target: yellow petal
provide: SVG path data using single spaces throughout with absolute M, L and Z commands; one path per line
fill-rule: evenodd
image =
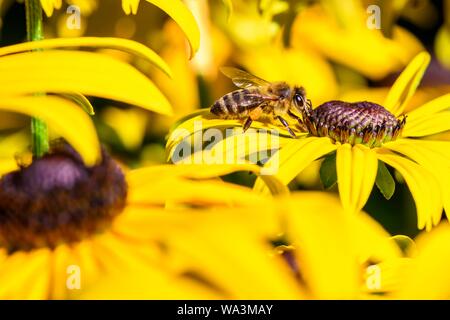
M 367 214 L 360 214 L 355 217 L 353 229 L 356 237 L 355 245 L 357 249 L 359 261 L 362 263 L 369 261 L 375 262 L 384 261 L 400 257 L 402 253 L 400 249 L 393 240 L 391 240 L 389 233 L 379 224 Z
M 2 56 L 21 52 L 30 51 L 37 48 L 42 49 L 71 48 L 84 47 L 97 48 L 101 49 L 103 48 L 114 49 L 126 52 L 146 60 L 156 66 L 168 75 L 171 76 L 171 72 L 170 68 L 160 56 L 148 47 L 138 42 L 126 39 L 109 37 L 80 37 L 78 38 L 59 38 L 28 42 L 21 43 L 0 48 L 0 56 Z
M 431 114 L 426 116 L 422 116 L 420 120 L 413 123 L 408 123 L 408 118 L 406 124 L 403 130 L 402 135 L 406 137 L 420 137 L 434 134 L 450 130 L 450 111 L 443 111 L 436 114 Z
M 111 300 L 109 299 L 134 300 L 190 300 L 194 299 L 205 300 L 221 299 L 225 298 L 213 289 L 203 283 L 181 276 L 170 275 L 166 270 L 152 266 L 135 267 L 130 270 L 124 270 L 112 272 L 100 278 L 90 290 L 84 292 L 76 298 L 78 299 L 97 300 Z M 123 276 L 126 271 L 128 276 Z
M 361 145 L 357 145 L 353 147 L 348 144 L 344 144 L 337 148 L 336 166 L 339 191 L 343 207 L 350 212 L 357 212 L 362 209 L 370 195 L 372 188 L 374 184 L 377 172 L 378 164 L 376 153 L 372 150 Z
M 125 14 L 129 15 L 130 13 L 135 14 L 137 13 L 138 5 L 139 7 L 140 0 L 122 0 L 122 9 L 124 10 Z
M 243 126 L 243 122 L 239 120 L 227 120 L 219 119 L 211 113 L 209 109 L 202 109 L 178 120 L 172 128 L 166 144 L 167 153 L 170 157 L 173 153 L 175 146 L 195 133 L 211 128 L 223 129 L 236 127 L 240 128 Z M 290 137 L 289 132 L 285 129 L 270 123 L 265 123 L 253 120 L 251 128 L 256 129 L 264 129 L 268 131 L 277 131 L 280 136 L 280 143 L 282 143 L 284 137 Z
M 30 143 L 28 131 L 25 129 L 20 131 L 6 136 L 1 139 L 0 144 L 0 176 L 7 173 L 19 169 L 18 161 L 24 164 L 28 164 L 31 160 L 32 155 L 29 151 L 29 145 Z
M 419 122 L 425 117 L 436 114 L 441 111 L 450 110 L 450 94 L 445 94 L 428 102 L 421 106 L 413 110 L 407 114 L 407 127 L 416 122 Z
M 402 114 L 406 105 L 416 90 L 431 59 L 430 55 L 426 52 L 421 52 L 411 61 L 392 86 L 384 103 L 384 107 L 396 116 L 398 116 Z
M 47 16 L 48 17 L 52 16 L 54 9 L 60 9 L 62 4 L 62 0 L 41 0 L 41 5 L 43 9 Z
M 228 16 L 228 22 L 230 18 L 233 14 L 233 4 L 232 0 L 224 0 L 222 1 L 226 7 Z
M 227 298 L 238 299 L 300 299 L 304 297 L 293 275 L 284 261 L 278 256 L 269 256 L 270 247 L 266 241 L 252 230 L 230 219 L 223 218 L 222 220 L 216 220 L 206 219 L 193 225 L 188 229 L 174 234 L 168 241 L 168 247 L 174 249 L 178 252 L 173 258 L 174 268 L 191 270 L 209 282 L 214 284 L 227 294 Z M 228 234 L 233 236 L 222 238 L 218 234 Z
M 429 233 L 424 233 L 420 234 L 416 242 L 419 253 L 417 257 L 413 259 L 413 263 L 411 267 L 408 271 L 404 282 L 405 284 L 394 298 L 401 299 L 450 299 L 450 274 L 448 271 L 450 267 L 450 226 L 446 223 Z
M 427 231 L 431 229 L 434 221 L 439 220 L 435 218 L 440 216 L 442 213 L 442 203 L 440 189 L 438 182 L 431 172 L 414 162 L 390 152 L 385 149 L 377 149 L 378 157 L 379 159 L 396 169 L 403 176 L 415 201 L 418 220 L 418 228 L 422 229 L 426 227 Z
M 283 147 L 291 141 L 291 138 L 281 137 L 275 133 L 251 128 L 242 134 L 242 128 L 229 128 L 224 131 L 217 128 L 212 129 L 203 132 L 202 128 L 195 128 L 195 133 L 191 135 L 187 132 L 179 137 L 185 136 L 181 141 L 178 137 L 170 143 L 169 149 L 166 151 L 168 160 L 175 164 L 184 163 L 201 163 L 208 164 L 235 163 L 237 164 L 247 162 L 256 163 L 265 161 L 269 156 L 270 150 L 276 150 Z M 194 151 L 191 155 L 187 150 L 192 147 L 194 147 Z M 271 174 L 267 165 L 265 174 Z M 195 149 L 203 147 L 203 150 L 197 151 Z M 175 140 L 179 143 L 174 145 Z
M 224 219 L 234 219 L 254 231 L 269 238 L 274 238 L 280 234 L 282 230 L 282 226 L 278 215 L 274 210 L 274 202 L 269 199 L 260 198 L 249 196 L 250 190 L 240 195 L 244 197 L 248 196 L 255 201 L 251 211 L 248 205 L 240 207 L 239 203 L 235 203 L 232 208 L 228 207 L 212 206 L 206 207 L 196 208 L 195 203 L 187 201 L 185 207 L 172 208 L 159 206 L 152 206 L 145 203 L 137 203 L 130 200 L 125 209 L 114 221 L 112 228 L 114 234 L 120 235 L 136 243 L 139 241 L 158 241 L 182 230 L 186 230 L 190 226 L 199 222 L 206 216 L 215 221 L 220 221 Z M 158 191 L 155 187 L 154 192 L 160 194 L 161 198 L 168 197 L 173 197 L 168 195 L 166 190 Z M 199 194 L 198 197 L 200 200 L 203 196 L 206 198 L 214 196 Z M 154 253 L 153 255 L 159 262 L 161 257 Z M 197 185 L 203 184 L 205 181 L 198 181 Z M 226 201 L 226 197 L 222 197 L 222 202 Z M 240 200 L 244 205 L 246 200 Z M 148 243 L 144 247 L 149 248 Z M 159 199 L 160 202 L 165 199 Z
M 386 144 L 385 147 L 398 153 L 402 154 L 416 162 L 432 173 L 439 183 L 440 189 L 434 191 L 442 194 L 442 198 L 444 207 L 448 216 L 450 215 L 450 153 L 447 155 L 442 154 L 439 150 L 433 150 L 433 142 L 425 140 L 421 141 L 416 139 L 401 139 L 391 143 Z M 450 152 L 450 142 L 447 141 L 439 143 L 444 152 Z M 433 216 L 433 224 L 437 225 L 439 223 L 441 216 L 441 212 L 436 212 L 436 216 Z
M 399 257 L 398 258 L 394 258 L 383 261 L 375 266 L 375 267 L 379 268 L 380 280 L 380 287 L 376 291 L 391 294 L 396 296 L 408 280 L 407 275 L 410 271 L 414 263 L 413 259 L 409 258 Z
M 95 115 L 95 112 L 93 107 L 89 100 L 82 94 L 78 93 L 62 93 L 64 94 L 60 94 L 60 96 L 65 98 L 71 100 L 81 107 L 87 114 L 91 115 Z
M 251 189 L 236 185 L 225 183 L 221 181 L 203 181 L 199 182 L 181 178 L 167 178 L 167 179 L 156 181 L 150 181 L 146 184 L 130 190 L 127 199 L 130 203 L 143 205 L 158 204 L 163 205 L 168 201 L 173 203 L 190 204 L 198 206 L 230 206 L 234 207 L 241 206 L 253 207 L 266 199 L 251 191 Z M 177 192 L 169 192 L 177 185 Z
M 16 160 L 12 158 L 8 159 L 0 159 L 0 177 L 3 175 L 15 170 L 19 169 L 19 167 Z
M 181 164 L 179 165 L 170 165 L 149 167 L 132 171 L 127 174 L 127 179 L 131 189 L 144 185 L 150 181 L 156 176 L 161 180 L 165 178 L 181 177 L 193 179 L 207 179 L 226 175 L 233 172 L 242 171 L 249 171 L 259 175 L 262 169 L 259 166 L 251 164 L 234 164 L 214 165 Z M 286 193 L 287 191 L 286 187 L 275 177 L 268 175 L 261 175 L 261 177 L 269 189 L 273 194 Z
M 39 279 L 42 275 L 43 279 L 47 279 L 45 273 L 49 265 L 49 250 L 45 249 L 41 249 L 28 252 L 19 251 L 7 257 L 0 265 L 0 297 L 3 299 L 24 299 L 31 298 L 44 299 L 48 298 L 49 293 L 50 281 L 46 285 L 42 286 Z M 33 292 L 29 291 L 30 287 L 33 287 Z M 34 290 L 39 288 L 42 290 Z
M 330 139 L 326 138 L 309 137 L 302 139 L 296 139 L 292 140 L 266 163 L 263 167 L 278 168 L 275 172 L 275 177 L 280 180 L 283 184 L 287 185 L 291 181 L 310 164 L 315 160 L 326 154 L 331 152 L 336 149 L 335 145 L 331 143 Z M 256 181 L 254 189 L 261 192 L 265 191 L 264 185 L 258 180 Z
M 54 96 L 18 96 L 16 97 L 3 97 L 0 102 L 0 109 L 2 110 L 21 113 L 36 117 L 43 119 L 46 123 L 60 135 L 66 139 L 80 154 L 87 165 L 94 165 L 100 158 L 100 146 L 94 125 L 88 115 L 75 104 L 71 101 Z
M 0 71 L 2 75 L 0 79 L 0 96 L 19 94 L 27 94 L 35 92 L 52 92 L 56 93 L 73 92 L 79 92 L 86 95 L 91 95 L 133 104 L 159 113 L 171 115 L 171 107 L 167 100 L 149 79 L 128 64 L 122 62 L 102 54 L 88 52 L 72 51 L 46 50 L 48 51 L 20 53 L 0 58 Z
M 319 299 L 350 299 L 355 297 L 357 291 L 359 270 L 353 236 L 347 216 L 336 197 L 318 192 L 305 192 L 300 194 L 294 194 L 286 203 L 283 210 L 289 214 L 287 226 L 288 230 L 287 235 L 293 241 L 292 245 L 297 248 L 299 257 L 300 271 L 314 298 Z M 329 272 L 332 265 L 333 271 Z
M 196 21 L 194 17 L 190 11 L 184 3 L 180 0 L 145 0 L 148 2 L 158 7 L 170 16 L 180 27 L 186 36 L 189 42 L 191 50 L 191 58 L 194 56 L 198 49 L 200 44 L 200 31 Z
M 414 144 L 414 149 L 417 145 L 418 148 L 425 148 L 445 158 L 450 159 L 450 154 L 449 141 L 432 140 L 418 139 L 399 139 L 395 141 L 385 144 L 389 148 L 393 145 L 407 143 L 407 144 L 412 143 Z

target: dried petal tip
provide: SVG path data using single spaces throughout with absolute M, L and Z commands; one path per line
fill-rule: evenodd
M 406 122 L 406 117 L 398 119 L 383 107 L 375 103 L 369 102 L 362 102 L 350 103 L 342 101 L 329 101 L 314 109 L 312 113 L 304 122 L 309 132 L 313 135 L 321 137 L 328 137 L 335 142 L 355 144 L 362 144 L 371 147 L 377 147 L 386 142 L 395 140 L 401 132 Z
M 104 150 L 101 164 L 91 167 L 85 167 L 81 158 L 73 149 L 66 145 L 62 145 L 53 150 L 51 154 L 35 160 L 29 166 L 8 174 L 0 179 L 0 247 L 4 247 L 10 252 L 21 250 L 26 251 L 41 247 L 54 248 L 59 244 L 77 242 L 102 230 L 109 225 L 115 216 L 122 211 L 125 205 L 127 186 L 121 169 Z

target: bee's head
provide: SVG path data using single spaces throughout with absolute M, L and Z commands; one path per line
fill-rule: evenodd
M 306 99 L 306 93 L 303 87 L 294 87 L 292 97 L 293 104 L 297 110 L 298 111 L 303 115 L 304 114 L 309 114 L 311 107 L 310 101 Z

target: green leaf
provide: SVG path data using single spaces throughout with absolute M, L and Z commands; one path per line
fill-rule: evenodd
M 376 180 L 376 184 L 378 188 L 385 198 L 388 200 L 391 198 L 394 193 L 395 189 L 395 182 L 391 174 L 384 163 L 380 161 L 378 161 L 378 168 Z
M 320 170 L 320 177 L 325 189 L 329 189 L 333 187 L 336 183 L 337 181 L 336 160 L 336 152 L 334 152 L 327 156 L 326 156 L 321 165 Z

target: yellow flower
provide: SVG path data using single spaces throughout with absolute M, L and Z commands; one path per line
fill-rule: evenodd
M 308 127 L 309 135 L 299 139 L 289 139 L 286 130 L 277 130 L 280 134 L 280 149 L 277 155 L 265 163 L 265 167 L 278 167 L 276 175 L 286 185 L 296 177 L 301 171 L 318 158 L 328 155 L 330 167 L 336 167 L 339 192 L 344 208 L 349 211 L 356 212 L 362 209 L 370 194 L 375 182 L 388 199 L 392 195 L 395 184 L 383 162 L 394 168 L 401 174 L 408 185 L 416 203 L 419 229 L 429 229 L 440 221 L 443 207 L 450 213 L 450 197 L 449 142 L 421 138 L 450 129 L 448 109 L 450 102 L 450 95 L 445 95 L 431 101 L 403 116 L 404 109 L 417 87 L 430 59 L 429 55 L 425 52 L 416 56 L 399 77 L 390 90 L 383 107 L 369 102 L 350 104 L 338 101 L 326 103 L 312 111 L 305 111 L 301 125 Z M 216 126 L 239 126 L 239 120 L 208 120 L 200 114 L 180 124 L 178 128 L 193 132 L 192 121 L 202 121 L 202 128 L 206 129 Z M 168 154 L 172 155 L 177 144 L 181 141 L 179 136 L 171 135 L 167 144 Z M 359 107 L 366 113 L 364 124 L 352 119 L 350 110 L 356 111 Z M 272 128 L 258 122 L 254 128 Z M 255 188 L 261 192 L 264 188 L 257 180 Z M 338 124 L 329 123 L 336 113 Z M 336 151 L 336 161 L 331 153 Z M 220 145 L 227 145 L 226 141 L 221 141 Z M 352 123 L 356 126 L 354 130 L 350 128 Z M 332 175 L 331 169 L 328 176 Z M 373 116 L 367 115 L 373 112 Z
M 81 293 L 88 293 L 101 278 L 119 272 L 122 276 L 134 270 L 141 270 L 142 278 L 160 283 L 168 279 L 166 259 L 167 250 L 162 250 L 161 244 L 183 230 L 191 228 L 199 215 L 203 216 L 206 208 L 215 208 L 220 211 L 230 206 L 242 214 L 253 209 L 263 210 L 266 200 L 249 189 L 212 179 L 239 170 L 252 171 L 258 174 L 260 169 L 256 166 L 247 165 L 235 166 L 211 166 L 201 171 L 199 166 L 156 166 L 128 172 L 126 178 L 115 162 L 104 152 L 102 162 L 92 167 L 85 167 L 73 149 L 63 146 L 54 148 L 53 153 L 34 161 L 30 166 L 8 174 L 1 179 L 0 198 L 0 268 L 1 272 L 0 295 L 2 299 L 30 298 L 37 299 L 76 297 Z M 261 217 L 257 226 L 252 222 L 255 230 L 267 230 L 275 222 Z M 151 293 L 161 298 L 167 289 L 163 286 L 158 288 L 150 286 Z M 176 295 L 186 281 L 180 280 L 169 293 Z M 197 285 L 193 284 L 187 292 L 192 298 Z M 250 225 L 249 217 L 243 215 L 240 219 Z M 122 289 L 115 287 L 118 291 L 126 290 L 128 286 L 124 282 Z M 272 185 L 277 182 L 272 178 Z M 211 294 L 202 298 L 215 296 Z

